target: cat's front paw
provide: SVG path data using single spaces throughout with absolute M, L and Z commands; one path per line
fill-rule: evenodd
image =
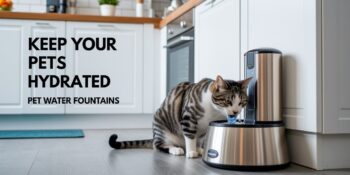
M 173 155 L 180 156 L 180 155 L 184 155 L 184 150 L 182 148 L 178 147 L 173 147 L 169 148 L 169 153 Z
M 199 153 L 196 151 L 190 151 L 186 152 L 186 157 L 189 158 L 195 158 L 199 157 Z
M 203 155 L 204 149 L 200 147 L 198 148 L 197 149 L 197 150 L 200 156 Z

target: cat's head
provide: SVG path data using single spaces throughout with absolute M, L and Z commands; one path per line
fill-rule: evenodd
M 241 81 L 225 80 L 219 75 L 218 75 L 216 79 L 212 84 L 211 88 L 210 89 L 212 93 L 212 101 L 215 107 L 220 110 L 225 110 L 228 115 L 236 115 L 240 113 L 242 109 L 243 108 L 247 105 L 248 99 L 246 91 L 248 85 L 251 79 L 251 78 L 246 79 Z

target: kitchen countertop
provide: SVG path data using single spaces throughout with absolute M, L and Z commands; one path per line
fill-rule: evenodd
M 0 12 L 0 19 L 23 19 L 44 20 L 66 21 L 92 22 L 97 22 L 118 23 L 127 23 L 146 24 L 144 23 L 154 24 L 154 28 L 159 28 L 159 26 L 161 19 L 159 18 L 155 18 L 135 17 L 131 17 L 109 16 L 98 16 L 88 15 L 72 14 L 68 14 L 46 13 L 38 13 L 16 12 Z
M 153 24 L 155 28 L 161 28 L 165 26 L 174 20 L 198 5 L 204 1 L 202 0 L 188 0 L 188 1 L 164 18 L 162 19 L 158 18 L 136 17 L 132 17 L 110 16 L 85 15 L 77 14 L 68 14 L 46 13 L 42 13 L 20 12 L 0 12 L 0 19 L 22 19 L 43 20 L 67 21 L 91 22 L 96 22 L 119 23 L 129 23 L 144 24 L 146 23 Z
M 203 2 L 205 0 L 188 0 L 188 1 L 174 11 L 170 13 L 170 14 L 160 21 L 160 28 L 164 27 L 165 26 L 169 23 L 171 22 L 182 15 Z

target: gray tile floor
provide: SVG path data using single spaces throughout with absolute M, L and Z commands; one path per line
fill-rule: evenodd
M 148 175 L 179 174 L 200 175 L 206 174 L 211 175 L 257 174 L 261 175 L 268 174 L 283 174 L 292 175 L 296 174 L 323 175 L 350 175 L 350 170 L 316 171 L 292 164 L 289 168 L 279 171 L 254 173 L 250 172 L 229 171 L 216 169 L 207 166 L 199 159 L 187 159 L 184 157 L 177 157 L 151 150 L 144 149 L 124 150 L 113 150 L 108 146 L 107 141 L 110 134 L 115 132 L 119 134 L 121 139 L 135 139 L 148 138 L 152 135 L 150 130 L 120 130 L 116 131 L 106 130 L 85 130 L 86 137 L 81 139 L 32 139 L 10 140 L 0 140 L 0 175 L 96 175 L 133 175 L 137 174 Z

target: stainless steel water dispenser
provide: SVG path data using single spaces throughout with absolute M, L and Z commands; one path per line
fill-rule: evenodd
M 248 51 L 245 55 L 245 76 L 246 78 L 250 77 L 254 78 L 250 81 L 247 91 L 248 95 L 248 103 L 246 108 L 245 117 L 248 120 L 255 120 L 255 122 L 261 122 L 282 121 L 281 104 L 281 66 L 282 54 L 279 50 L 273 49 L 256 49 Z
M 247 52 L 244 59 L 245 67 L 245 78 L 253 77 L 247 88 L 248 94 L 248 104 L 245 110 L 244 118 L 244 122 L 239 122 L 232 124 L 225 121 L 214 121 L 209 124 L 209 127 L 204 145 L 203 160 L 208 165 L 219 168 L 238 170 L 246 170 L 250 171 L 280 169 L 289 166 L 289 159 L 285 134 L 285 128 L 282 120 L 281 107 L 281 63 L 282 53 L 275 49 L 255 49 Z

